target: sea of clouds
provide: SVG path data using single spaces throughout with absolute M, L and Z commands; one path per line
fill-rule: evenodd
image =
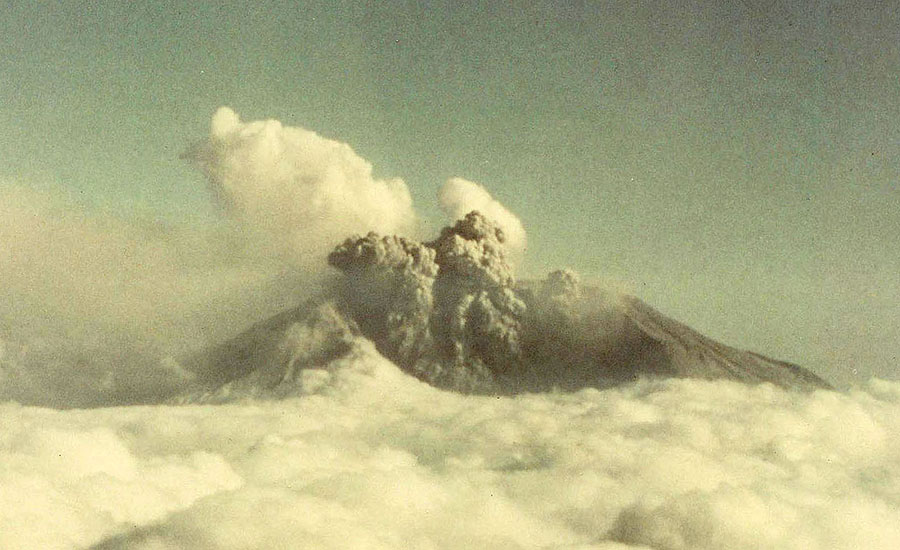
M 433 388 L 402 372 L 361 339 L 350 354 L 320 369 L 305 370 L 296 397 L 280 401 L 248 401 L 221 405 L 143 406 L 64 411 L 8 404 L 0 406 L 0 547 L 23 549 L 119 549 L 398 548 L 737 549 L 892 549 L 900 546 L 900 384 L 874 380 L 864 391 L 797 393 L 766 385 L 688 380 L 642 382 L 615 389 L 502 397 L 466 396 Z

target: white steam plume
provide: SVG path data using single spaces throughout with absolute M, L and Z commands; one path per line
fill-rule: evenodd
M 323 137 L 310 130 L 283 125 L 277 120 L 242 122 L 234 111 L 222 106 L 212 118 L 209 138 L 186 155 L 196 161 L 207 177 L 212 190 L 230 214 L 248 228 L 259 232 L 268 245 L 300 262 L 304 256 L 312 255 L 311 261 L 322 261 L 325 252 L 347 235 L 371 230 L 393 233 L 404 233 L 411 229 L 415 220 L 410 193 L 401 179 L 380 180 L 373 177 L 371 164 L 356 154 L 349 145 Z
M 459 220 L 473 210 L 478 211 L 503 230 L 506 240 L 506 246 L 509 250 L 517 255 L 521 255 L 526 248 L 527 244 L 526 232 L 519 218 L 491 196 L 489 192 L 481 185 L 461 178 L 450 178 L 439 191 L 439 202 L 442 210 L 453 221 Z

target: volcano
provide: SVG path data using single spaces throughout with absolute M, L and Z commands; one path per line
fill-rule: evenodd
M 516 281 L 506 255 L 504 231 L 474 210 L 431 242 L 419 242 L 396 236 L 365 235 L 349 238 L 332 252 L 328 262 L 340 272 L 330 292 L 249 328 L 241 334 L 192 358 L 186 366 L 197 374 L 197 386 L 186 399 L 190 401 L 292 395 L 304 370 L 325 368 L 367 343 L 408 373 L 432 385 L 462 393 L 508 395 L 520 393 L 612 387 L 644 378 L 730 379 L 748 383 L 770 383 L 784 388 L 807 390 L 830 387 L 828 383 L 803 367 L 722 344 L 664 315 L 636 297 L 581 284 L 576 273 L 566 270 L 555 271 L 540 281 Z

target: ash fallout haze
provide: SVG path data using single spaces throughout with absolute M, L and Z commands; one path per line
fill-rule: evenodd
M 11 548 L 897 548 L 900 541 L 900 116 L 900 2 L 800 2 L 727 0 L 720 2 L 502 2 L 6 3 L 0 15 L 0 547 Z

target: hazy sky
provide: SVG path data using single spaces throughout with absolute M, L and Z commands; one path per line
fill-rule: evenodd
M 5 2 L 0 19 L 0 183 L 62 188 L 83 205 L 175 222 L 206 222 L 214 215 L 201 172 L 178 157 L 192 143 L 207 136 L 211 114 L 226 104 L 246 119 L 274 118 L 347 143 L 374 165 L 376 177 L 403 177 L 419 212 L 436 231 L 442 222 L 434 195 L 447 178 L 457 176 L 481 183 L 522 220 L 529 234 L 524 273 L 535 275 L 567 265 L 589 277 L 622 280 L 659 309 L 725 342 L 798 362 L 840 384 L 865 379 L 872 374 L 896 379 L 900 353 L 900 3 L 728 0 L 703 2 L 301 2 L 206 3 Z

